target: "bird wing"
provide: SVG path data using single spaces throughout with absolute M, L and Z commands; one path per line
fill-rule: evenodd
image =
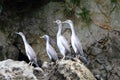
M 74 43 L 77 49 L 78 53 L 80 53 L 81 56 L 84 56 L 83 52 L 82 45 L 80 41 L 77 36 L 74 36 Z
M 48 48 L 47 49 L 49 57 L 50 55 L 52 59 L 57 60 L 58 58 L 58 56 L 56 52 L 53 47 L 49 44 Z
M 26 44 L 26 52 L 30 57 L 30 59 L 35 59 L 36 57 L 35 51 L 33 49 L 29 44 Z
M 86 65 L 87 64 L 87 60 L 83 52 L 82 45 L 80 41 L 77 36 L 73 36 L 75 37 L 72 37 L 74 41 L 71 42 L 74 42 L 74 47 L 78 50 L 76 51 L 80 54 L 80 58 L 82 62 L 83 61 Z
M 61 36 L 61 42 L 62 44 L 68 52 L 72 52 L 70 50 L 70 47 L 66 39 L 64 38 L 66 37 Z
M 29 57 L 30 61 L 32 61 L 38 68 L 39 66 L 37 62 L 36 54 L 32 47 L 28 44 L 27 45 L 26 49 L 27 47 L 26 52 L 28 54 L 28 58 L 29 56 L 30 58 Z

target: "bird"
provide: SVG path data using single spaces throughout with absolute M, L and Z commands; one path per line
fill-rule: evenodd
M 41 37 L 39 38 L 44 38 L 46 41 L 46 50 L 47 54 L 50 59 L 50 60 L 54 62 L 58 60 L 58 56 L 57 53 L 53 47 L 51 46 L 49 36 L 48 35 L 44 35 Z
M 21 32 L 14 32 L 17 34 L 21 36 L 23 40 L 25 48 L 26 53 L 29 60 L 30 60 L 29 64 L 32 65 L 33 63 L 37 66 L 35 67 L 39 67 L 39 66 L 37 62 L 37 59 L 35 51 L 33 49 L 29 44 L 26 39 L 24 34 Z
M 68 43 L 68 42 L 64 36 L 62 34 L 62 21 L 61 20 L 57 20 L 52 22 L 57 23 L 58 27 L 57 38 L 57 45 L 60 52 L 63 56 L 62 60 L 66 58 L 65 57 L 67 53 L 71 53 L 70 46 Z
M 77 35 L 76 34 L 74 27 L 74 25 L 72 21 L 70 20 L 65 20 L 67 21 L 63 21 L 62 23 L 66 23 L 69 24 L 69 25 L 71 29 L 72 34 L 71 37 L 71 44 L 74 51 L 77 55 L 78 56 L 79 56 L 82 61 L 86 64 L 87 64 L 87 60 L 84 54 L 83 50 L 82 45 Z

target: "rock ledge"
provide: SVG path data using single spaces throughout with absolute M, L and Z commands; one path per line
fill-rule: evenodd
M 29 65 L 23 61 L 19 62 L 21 61 L 16 61 L 9 59 L 7 60 L 1 61 L 0 64 L 0 80 L 21 80 L 19 79 L 26 80 L 96 80 L 90 71 L 78 60 L 74 61 L 68 60 L 61 60 L 55 63 L 52 63 L 44 62 L 41 68 L 37 67 L 35 68 Z

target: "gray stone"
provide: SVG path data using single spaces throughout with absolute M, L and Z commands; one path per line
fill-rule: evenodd
M 88 60 L 89 60 L 89 65 L 86 67 L 89 67 L 91 71 L 97 70 L 96 73 L 97 75 L 101 75 L 104 79 L 109 80 L 109 76 L 107 79 L 107 75 L 111 76 L 110 80 L 116 80 L 120 78 L 118 70 L 116 70 L 120 63 L 119 57 L 120 59 L 120 43 L 119 45 L 120 39 L 120 16 L 119 1 L 116 2 L 118 3 L 111 2 L 111 0 L 81 0 L 80 6 L 75 8 L 75 16 L 69 18 L 70 19 L 74 22 L 76 34 L 77 34 L 82 44 L 84 51 L 86 51 Z M 27 14 L 28 16 L 23 16 L 21 21 L 21 17 L 17 16 L 11 17 L 6 17 L 9 18 L 5 21 L 5 25 L 4 26 L 1 22 L 0 25 L 0 29 L 1 27 L 0 34 L 0 54 L 1 52 L 0 60 L 8 59 L 9 58 L 14 59 L 16 60 L 18 56 L 18 52 L 17 48 L 12 44 L 16 42 L 17 47 L 21 50 L 20 51 L 26 55 L 24 45 L 22 39 L 13 32 L 16 32 L 21 31 L 25 34 L 26 38 L 29 43 L 34 49 L 36 53 L 38 61 L 40 59 L 44 61 L 49 61 L 49 59 L 46 53 L 45 48 L 45 41 L 39 38 L 41 36 L 45 34 L 46 34 L 50 35 L 51 39 L 51 43 L 54 47 L 58 54 L 60 53 L 56 45 L 56 41 L 57 25 L 52 23 L 54 20 L 59 19 L 63 21 L 67 19 L 69 17 L 65 17 L 64 8 L 64 3 L 58 2 L 49 2 L 49 3 L 39 8 L 31 13 Z M 76 15 L 82 12 L 80 7 L 84 7 L 90 11 L 90 17 L 92 21 L 88 24 L 84 22 L 80 15 Z M 63 28 L 63 34 L 67 39 L 70 42 L 71 31 L 67 29 L 70 27 L 64 23 Z M 65 79 L 63 75 L 61 75 L 62 72 L 55 75 L 60 75 L 61 79 Z M 48 64 L 44 64 L 44 68 L 48 68 Z M 8 16 L 11 16 L 8 11 Z M 50 74 L 46 73 L 46 76 Z M 111 75 L 109 74 L 111 71 Z M 118 73 L 117 74 L 117 75 L 114 74 Z M 114 64 L 114 69 L 113 67 Z M 112 70 L 110 69 L 113 68 Z
M 7 80 L 11 79 L 12 80 L 20 80 L 18 79 L 27 80 L 96 80 L 92 73 L 85 67 L 83 63 L 81 63 L 78 59 L 77 61 L 65 60 L 58 61 L 56 64 L 52 64 L 48 67 L 45 67 L 41 68 L 37 67 L 35 68 L 29 65 L 23 61 L 19 62 L 21 61 L 15 61 L 8 59 L 9 60 L 1 61 L 0 63 L 1 67 L 0 65 L 0 79 L 4 80 L 3 79 Z M 47 65 L 49 65 L 48 63 Z M 46 62 L 45 63 L 46 65 Z
M 23 61 L 22 62 L 16 61 L 15 61 L 8 59 L 9 60 L 1 61 L 0 63 L 1 67 L 0 65 L 0 74 L 1 74 L 0 78 L 3 80 L 3 79 L 8 80 L 10 79 L 15 80 L 22 79 L 29 80 L 27 79 L 32 80 L 37 80 L 35 76 L 34 74 L 33 76 L 33 68 L 34 67 L 30 66 Z

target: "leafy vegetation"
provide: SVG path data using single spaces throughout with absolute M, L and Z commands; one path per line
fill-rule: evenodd
M 113 3 L 117 3 L 117 0 L 110 0 L 112 4 Z
M 89 13 L 91 12 L 84 7 L 83 9 L 82 7 L 82 12 L 78 14 L 82 17 L 83 21 L 84 21 L 88 23 L 91 21 L 90 14 Z
M 81 1 L 82 0 L 70 0 L 70 2 L 77 6 L 79 6 Z
M 110 0 L 112 4 L 111 5 L 112 7 L 110 13 L 111 13 L 117 8 L 119 8 L 120 10 L 120 5 L 119 0 Z
M 66 17 L 72 17 L 70 18 L 75 17 L 77 17 L 78 16 L 83 19 L 84 22 L 89 23 L 91 22 L 90 15 L 90 11 L 85 7 L 87 6 L 82 6 L 81 8 L 80 4 L 82 4 L 81 1 L 82 0 L 66 0 L 65 3 L 65 7 L 64 12 Z

